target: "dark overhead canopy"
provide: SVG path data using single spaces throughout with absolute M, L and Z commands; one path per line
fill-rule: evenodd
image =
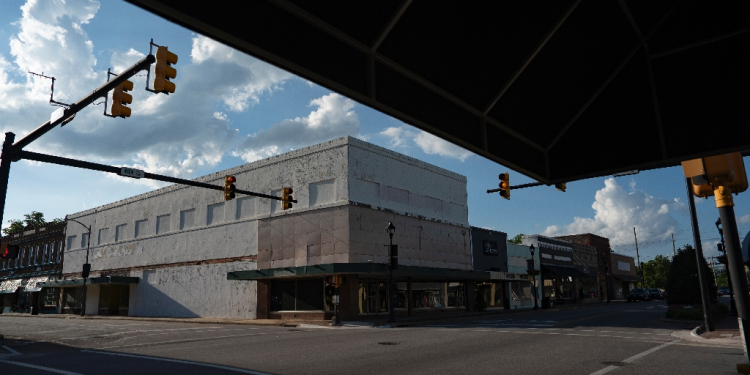
M 452 2 L 397 0 L 358 1 L 344 0 L 230 0 L 210 3 L 175 0 L 126 0 L 163 17 L 299 75 L 545 183 L 569 181 L 637 169 L 659 168 L 700 156 L 750 149 L 750 1 L 607 0 Z

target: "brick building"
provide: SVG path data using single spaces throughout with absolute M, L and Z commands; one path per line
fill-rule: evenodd
M 64 243 L 66 224 L 63 222 L 28 228 L 22 232 L 9 235 L 2 239 L 3 243 L 9 243 L 20 247 L 18 259 L 6 259 L 0 261 L 0 312 L 60 313 L 61 305 L 59 290 L 53 287 L 43 287 L 44 282 L 60 279 L 62 271 L 64 256 Z

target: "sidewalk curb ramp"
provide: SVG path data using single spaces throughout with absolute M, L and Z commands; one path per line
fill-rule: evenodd
M 707 339 L 700 336 L 699 331 L 702 331 L 704 326 L 700 325 L 691 330 L 680 330 L 672 332 L 671 336 L 690 342 L 706 345 L 728 347 L 742 347 L 742 342 L 738 340 L 716 338 L 712 339 Z

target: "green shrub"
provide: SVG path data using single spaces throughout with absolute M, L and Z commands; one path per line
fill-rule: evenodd
M 702 309 L 675 309 L 673 310 L 668 310 L 666 314 L 666 318 L 670 319 L 683 320 L 704 320 Z
M 684 248 L 678 250 L 672 261 L 667 278 L 668 304 L 692 305 L 700 306 L 702 302 L 699 279 L 697 273 L 696 251 L 689 245 L 685 245 Z M 709 291 L 709 301 L 716 302 L 717 288 L 714 282 L 714 276 L 703 258 L 702 263 L 703 272 L 706 277 Z

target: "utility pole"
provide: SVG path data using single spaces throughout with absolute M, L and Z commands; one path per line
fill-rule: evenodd
M 676 251 L 675 244 L 674 235 L 675 234 L 671 233 L 673 246 L 673 260 L 675 255 L 676 257 Z
M 708 289 L 704 272 L 702 267 L 703 263 L 703 254 L 695 205 L 692 188 L 692 182 L 690 178 L 686 178 L 686 185 L 693 235 L 696 254 L 697 268 L 697 272 L 699 277 L 704 317 L 704 322 L 706 331 L 714 331 L 713 320 L 711 314 L 709 302 Z
M 636 253 L 637 257 L 638 267 L 640 271 L 641 285 L 642 289 L 644 286 L 643 275 L 643 271 L 639 256 L 639 252 L 637 238 L 636 229 L 634 226 L 634 235 L 635 239 Z

